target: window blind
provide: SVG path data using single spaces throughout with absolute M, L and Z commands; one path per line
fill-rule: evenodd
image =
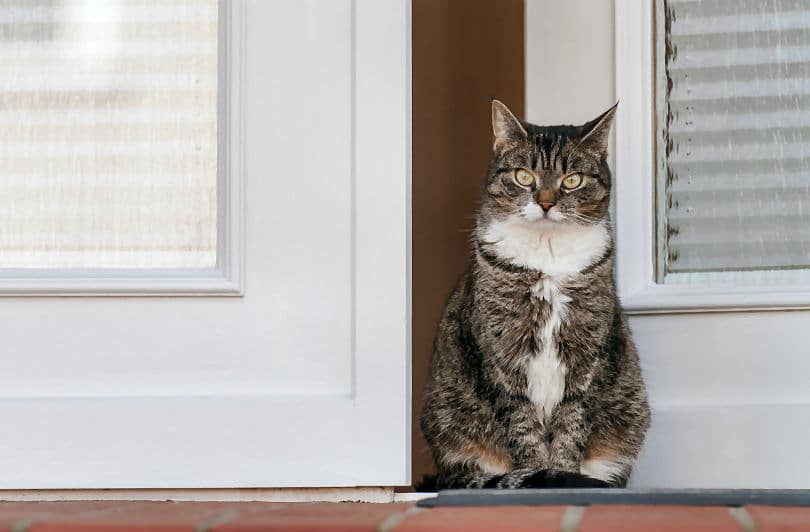
M 659 281 L 667 282 L 667 275 L 690 272 L 737 272 L 810 268 L 810 0 L 658 0 L 656 8 L 656 104 L 658 129 L 657 231 Z
M 217 133 L 218 9 L 217 0 L 3 0 L 0 7 L 0 137 L 0 268 L 208 268 L 216 264 L 217 228 Z

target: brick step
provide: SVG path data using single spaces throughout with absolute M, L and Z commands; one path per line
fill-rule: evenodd
M 597 505 L 585 507 L 565 506 L 524 506 L 419 508 L 411 503 L 376 504 L 370 503 L 310 503 L 124 502 L 101 501 L 97 502 L 0 502 L 0 530 L 19 532 L 131 532 L 139 531 L 181 532 L 360 531 L 435 532 L 518 531 L 640 532 L 645 531 L 731 531 L 786 532 L 810 530 L 810 508 L 754 506 L 735 508 L 717 506 L 705 507 L 689 506 Z

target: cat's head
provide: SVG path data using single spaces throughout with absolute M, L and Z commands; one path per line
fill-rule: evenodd
M 611 179 L 611 174 L 606 161 L 608 138 L 617 105 L 581 126 L 539 126 L 518 120 L 502 102 L 492 100 L 493 153 L 486 181 L 480 216 L 486 221 L 518 217 L 524 221 L 537 224 L 538 228 L 560 224 L 573 225 L 587 225 L 603 223 L 608 219 Z

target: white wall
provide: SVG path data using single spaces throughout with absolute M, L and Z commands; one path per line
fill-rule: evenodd
M 674 487 L 810 487 L 810 459 L 804 450 L 810 437 L 810 316 L 807 310 L 700 314 L 640 315 L 631 317 L 630 322 L 641 357 L 653 409 L 653 426 L 634 478 L 635 486 Z M 527 119 L 540 123 L 580 123 L 597 115 L 614 102 L 613 0 L 526 0 L 526 75 Z
M 526 108 L 529 121 L 545 124 L 581 123 L 595 117 L 615 103 L 613 56 L 613 0 L 526 0 Z

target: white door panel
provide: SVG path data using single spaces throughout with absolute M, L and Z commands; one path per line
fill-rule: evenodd
M 657 407 L 653 409 L 652 427 L 633 476 L 632 483 L 633 487 L 662 488 L 738 488 L 761 489 L 807 489 L 806 462 L 802 443 L 810 439 L 810 404 L 777 403 L 765 405 L 744 404 L 720 405 L 710 403 L 679 408 Z
M 810 402 L 810 360 L 806 349 L 810 342 L 809 313 L 801 311 L 787 312 L 760 312 L 631 316 L 630 321 L 637 347 L 644 354 L 643 365 L 648 384 L 655 392 L 655 401 L 658 405 L 672 407 L 700 404 L 768 404 L 801 401 Z
M 0 299 L 5 351 L 0 379 L 0 423 L 8 429 L 0 445 L 0 488 L 104 488 L 399 485 L 409 483 L 410 366 L 409 362 L 410 6 L 406 0 L 361 0 L 293 2 L 236 1 L 230 2 L 232 51 L 229 91 L 233 109 L 244 114 L 228 157 L 241 158 L 244 210 L 227 223 L 244 223 L 244 244 L 236 247 L 245 268 L 243 297 L 8 297 Z
M 795 311 L 631 316 L 630 323 L 641 358 L 653 411 L 652 426 L 633 480 L 636 487 L 777 488 L 806 488 L 805 457 L 801 442 L 810 438 L 810 391 L 807 386 L 810 364 L 805 348 L 810 342 L 810 331 L 807 326 L 810 313 Z

